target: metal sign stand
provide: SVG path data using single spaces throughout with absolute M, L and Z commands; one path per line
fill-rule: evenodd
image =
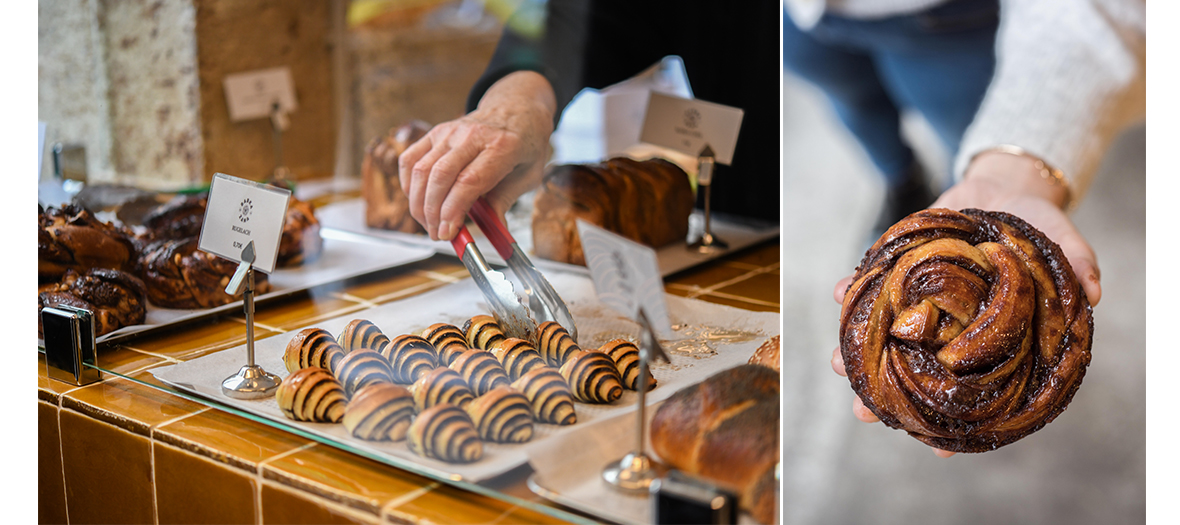
M 645 312 L 642 308 L 638 311 L 641 328 L 641 338 L 639 351 L 640 365 L 637 389 L 638 397 L 637 418 L 637 448 L 620 459 L 610 463 L 603 469 L 602 478 L 611 486 L 621 491 L 636 494 L 646 494 L 657 475 L 650 459 L 644 452 L 646 445 L 646 436 L 645 395 L 648 388 L 648 361 L 653 358 L 668 362 L 668 357 L 660 345 L 648 320 Z
M 710 203 L 712 174 L 715 164 L 715 154 L 707 144 L 698 157 L 698 174 L 697 178 L 699 191 L 704 191 L 704 231 L 698 240 L 689 245 L 688 249 L 703 254 L 710 254 L 728 249 L 728 243 L 714 236 L 711 230 L 711 207 Z
M 234 375 L 229 377 L 222 382 L 222 392 L 229 397 L 239 399 L 254 399 L 272 396 L 281 382 L 278 376 L 268 373 L 255 363 L 254 346 L 254 276 L 253 263 L 255 259 L 254 244 L 252 240 L 243 250 L 240 263 L 225 291 L 235 296 L 244 291 L 244 307 L 246 316 L 247 336 L 247 363 Z

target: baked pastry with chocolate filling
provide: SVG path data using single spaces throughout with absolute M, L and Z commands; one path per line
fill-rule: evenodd
M 851 386 L 864 403 L 885 425 L 904 430 L 927 445 L 952 452 L 984 452 L 1012 443 L 1043 427 L 1064 411 L 1080 385 L 1091 357 L 1092 323 L 1091 305 L 1060 248 L 1041 232 L 1018 217 L 1000 211 L 930 209 L 912 214 L 889 229 L 866 253 L 844 298 L 840 327 L 841 351 Z
M 157 241 L 148 245 L 141 259 L 141 277 L 147 286 L 149 300 L 154 305 L 165 308 L 185 309 L 212 308 L 233 302 L 237 299 L 224 291 L 237 267 L 236 263 L 198 249 L 199 237 L 190 237 L 185 239 Z M 270 285 L 266 273 L 255 271 L 255 293 L 261 295 L 270 291 Z
M 128 230 L 97 219 L 92 213 L 75 204 L 67 204 L 61 207 L 40 208 L 38 219 L 38 277 L 41 284 L 60 280 L 69 269 L 84 273 L 93 268 L 107 268 L 131 272 L 134 266 L 137 250 L 132 240 L 133 234 Z
M 104 268 L 93 268 L 81 274 L 69 269 L 60 282 L 43 286 L 39 289 L 39 309 L 64 305 L 82 308 L 93 312 L 95 336 L 101 336 L 127 326 L 143 324 L 146 314 L 146 288 L 143 282 L 128 272 Z M 39 334 L 41 333 L 40 316 L 38 316 Z
M 419 120 L 415 120 L 392 129 L 384 136 L 374 138 L 366 147 L 362 165 L 362 185 L 365 202 L 365 223 L 368 227 L 410 233 L 417 233 L 425 231 L 410 214 L 408 198 L 402 190 L 398 173 L 398 158 L 408 147 L 426 134 L 431 126 Z

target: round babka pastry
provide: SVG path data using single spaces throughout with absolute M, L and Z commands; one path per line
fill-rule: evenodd
M 549 366 L 556 368 L 560 367 L 572 353 L 581 350 L 566 329 L 556 321 L 545 321 L 538 326 L 538 350 L 545 359 Z
M 532 439 L 534 431 L 532 410 L 529 401 L 523 394 L 508 386 L 500 386 L 474 400 L 466 409 L 483 440 L 498 443 L 523 443 Z
M 238 298 L 226 293 L 225 289 L 237 268 L 237 263 L 198 249 L 199 238 L 191 237 L 186 239 L 154 241 L 147 246 L 141 258 L 141 277 L 147 286 L 149 300 L 154 305 L 165 308 L 187 309 L 212 308 L 233 302 Z M 269 281 L 265 272 L 254 272 L 255 294 L 259 296 L 270 291 Z
M 428 341 L 419 336 L 411 334 L 404 334 L 396 337 L 380 348 L 380 352 L 390 363 L 393 373 L 393 379 L 395 383 L 404 384 L 411 384 L 424 374 L 438 366 L 437 353 Z
M 464 352 L 456 357 L 448 367 L 458 372 L 477 395 L 481 395 L 500 385 L 506 385 L 511 383 L 506 371 L 494 355 L 486 351 L 474 349 Z
M 606 354 L 600 352 L 580 351 L 573 354 L 559 370 L 560 374 L 565 378 L 577 400 L 588 403 L 601 404 L 611 403 L 621 397 L 623 389 L 622 381 L 615 364 Z
M 142 324 L 146 317 L 146 288 L 142 281 L 129 273 L 113 269 L 93 268 L 81 273 L 68 269 L 60 282 L 39 288 L 39 311 L 45 307 L 70 306 L 87 309 L 92 313 L 96 338 L 124 327 Z M 38 316 L 39 335 L 41 333 L 40 316 Z
M 338 362 L 344 357 L 344 351 L 337 343 L 334 337 L 325 329 L 312 327 L 301 330 L 289 341 L 284 354 L 284 365 L 290 373 L 303 368 L 312 367 L 324 368 L 336 374 Z
M 422 332 L 421 337 L 425 338 L 435 349 L 438 353 L 440 366 L 447 366 L 460 354 L 470 349 L 463 333 L 459 328 L 453 325 L 444 323 L 439 323 L 430 326 Z
M 296 421 L 338 423 L 342 419 L 347 401 L 344 389 L 328 370 L 316 367 L 309 367 L 297 371 L 282 380 L 275 393 L 277 404 L 285 416 Z
M 489 315 L 476 315 L 466 321 L 462 327 L 468 346 L 475 349 L 485 350 L 489 350 L 493 344 L 507 337 L 502 330 L 495 318 Z
M 339 343 L 347 353 L 357 349 L 364 349 L 379 350 L 390 340 L 372 321 L 362 319 L 354 319 L 346 325 L 338 339 Z
M 425 135 L 430 128 L 428 124 L 418 120 L 414 120 L 390 130 L 385 135 L 373 138 L 365 148 L 361 166 L 362 192 L 365 204 L 365 223 L 367 227 L 413 233 L 423 232 L 423 228 L 410 214 L 409 199 L 402 190 L 399 180 L 398 169 L 398 158 L 410 144 Z
M 852 388 L 868 408 L 889 427 L 902 429 L 929 446 L 953 452 L 983 452 L 1007 445 L 1043 427 L 1064 411 L 1082 380 L 1091 355 L 1092 321 L 1090 304 L 1060 248 L 1037 229 L 1011 214 L 976 210 L 927 209 L 911 215 L 891 227 L 866 253 L 844 298 L 840 327 L 841 354 Z
M 474 392 L 459 373 L 449 368 L 439 367 L 424 374 L 410 387 L 413 397 L 416 411 L 420 412 L 437 404 L 448 403 L 465 409 L 470 402 L 476 397 Z
M 511 384 L 513 388 L 524 394 L 530 403 L 534 419 L 539 422 L 562 425 L 568 425 L 576 423 L 576 416 L 573 395 L 564 377 L 554 369 L 546 367 L 534 369 L 526 373 Z
M 393 383 L 393 373 L 387 359 L 375 350 L 360 349 L 347 353 L 339 362 L 336 369 L 335 375 L 344 387 L 346 395 L 351 398 L 357 391 L 369 384 L 385 382 L 386 383 Z
M 470 463 L 478 460 L 482 457 L 483 445 L 478 432 L 469 415 L 462 409 L 450 404 L 438 404 L 420 413 L 413 421 L 408 432 L 408 440 L 411 451 L 420 456 L 452 463 Z
M 525 340 L 516 338 L 505 338 L 494 343 L 489 349 L 498 360 L 507 372 L 510 379 L 515 380 L 527 372 L 533 369 L 546 366 L 545 361 L 532 344 Z
M 623 378 L 623 387 L 632 390 L 639 390 L 639 348 L 633 343 L 624 339 L 613 339 L 600 347 L 598 351 L 610 356 L 619 372 L 619 377 Z M 656 387 L 656 379 L 648 368 L 647 375 L 647 389 L 650 390 Z
M 83 274 L 92 268 L 104 268 L 133 272 L 137 251 L 131 231 L 99 220 L 90 212 L 75 204 L 68 204 L 59 208 L 53 207 L 40 209 L 38 220 L 38 283 L 49 283 L 59 281 L 69 269 Z
M 354 436 L 364 440 L 377 441 L 399 441 L 405 438 L 414 413 L 414 404 L 410 392 L 404 387 L 390 383 L 377 382 L 367 385 L 358 390 L 347 403 L 342 421 L 347 430 Z
M 179 195 L 152 210 L 143 218 L 143 226 L 147 229 L 149 237 L 153 240 L 177 240 L 200 236 L 207 204 L 207 193 L 192 195 Z

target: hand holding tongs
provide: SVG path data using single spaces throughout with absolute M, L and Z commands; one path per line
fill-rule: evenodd
M 493 270 L 482 256 L 466 226 L 462 226 L 451 242 L 456 252 L 487 299 L 501 327 L 509 336 L 532 340 L 535 325 L 547 321 L 556 321 L 577 341 L 577 330 L 568 308 L 551 285 L 529 260 L 486 200 L 481 196 L 469 211 L 469 215 L 489 239 L 497 251 L 520 280 L 528 301 L 528 309 L 524 307 L 514 292 L 512 285 L 500 272 Z

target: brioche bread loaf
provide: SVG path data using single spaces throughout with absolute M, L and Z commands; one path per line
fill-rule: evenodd
M 778 436 L 779 374 L 765 366 L 745 364 L 718 373 L 697 384 L 674 393 L 657 410 L 651 422 L 651 444 L 656 454 L 670 466 L 685 472 L 706 478 L 739 494 L 741 507 L 762 523 L 773 523 L 776 485 L 774 480 L 775 468 L 779 460 Z
M 362 163 L 362 185 L 365 202 L 365 223 L 368 227 L 412 233 L 416 233 L 424 231 L 420 224 L 410 215 L 408 198 L 401 189 L 398 173 L 398 158 L 408 146 L 426 134 L 431 125 L 416 120 L 390 130 L 385 136 L 375 138 L 367 145 Z

